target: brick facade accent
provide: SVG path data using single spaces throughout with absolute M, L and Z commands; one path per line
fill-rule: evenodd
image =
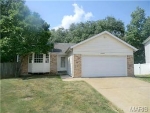
M 75 54 L 74 57 L 74 77 L 81 77 L 82 72 L 82 68 L 81 70 L 82 67 L 81 66 L 82 61 L 81 54 Z
M 55 54 L 51 53 L 50 56 L 50 73 L 55 73 L 53 74 L 57 73 L 57 54 Z
M 133 77 L 134 77 L 134 60 L 133 55 L 127 55 L 127 72 L 128 76 Z
M 23 57 L 23 58 L 21 66 L 21 75 L 25 75 L 28 74 L 28 56 L 27 56 Z

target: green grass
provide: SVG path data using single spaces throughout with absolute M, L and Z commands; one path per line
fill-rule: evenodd
M 1 113 L 117 113 L 117 112 L 121 113 L 122 111 L 118 109 L 107 100 L 100 94 L 84 81 L 79 81 L 65 82 L 61 80 L 59 76 L 40 75 L 40 76 L 33 75 L 32 77 L 21 78 L 13 79 L 4 79 L 0 80 L 1 92 L 1 101 L 0 99 L 1 107 Z
M 150 83 L 150 75 L 136 75 L 135 77 L 142 80 Z

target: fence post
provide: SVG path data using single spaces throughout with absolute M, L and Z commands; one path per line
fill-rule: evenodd
M 139 62 L 139 73 L 141 76 L 141 64 Z

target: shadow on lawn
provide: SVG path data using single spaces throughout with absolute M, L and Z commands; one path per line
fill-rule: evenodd
M 21 75 L 18 77 L 10 77 L 0 78 L 1 79 L 18 79 L 27 80 L 32 79 L 45 78 L 60 78 L 60 76 L 55 74 L 45 74 L 42 73 L 38 74 L 33 74 L 25 75 Z
M 150 78 L 150 75 L 136 75 L 135 78 Z
M 26 75 L 21 77 L 22 80 L 37 79 L 40 78 L 60 78 L 60 76 L 59 75 L 49 74 L 32 74 L 30 75 Z

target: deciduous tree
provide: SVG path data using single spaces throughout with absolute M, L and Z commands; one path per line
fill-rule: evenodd
M 1 5 L 1 15 L 0 24 L 1 28 L 0 31 L 1 37 L 0 41 L 1 57 L 1 61 L 3 62 L 10 61 L 14 61 L 14 60 L 16 57 L 16 55 L 24 56 L 30 53 L 30 52 L 43 53 L 49 51 L 50 47 L 47 43 L 50 36 L 49 25 L 40 17 L 38 13 L 32 12 L 29 9 L 25 4 L 26 3 L 22 0 L 2 0 L 0 1 Z
M 65 29 L 61 28 L 57 30 L 51 30 L 52 34 L 52 37 L 50 39 L 51 41 L 56 42 L 67 42 L 78 43 L 82 41 L 99 33 L 101 33 L 101 32 L 106 30 L 110 32 L 116 36 L 123 39 L 124 34 L 125 32 L 124 23 L 120 20 L 118 20 L 113 17 L 106 17 L 105 19 L 96 21 L 89 21 L 82 23 L 84 22 L 81 22 L 76 24 L 72 23 L 69 29 Z
M 128 25 L 127 26 L 126 38 L 127 42 L 137 48 L 138 50 L 139 51 L 135 52 L 134 57 L 134 62 L 137 63 L 144 63 L 145 61 L 144 45 L 141 43 L 148 37 L 146 36 L 150 35 L 148 30 L 149 28 L 149 17 L 147 20 L 145 17 L 145 11 L 142 9 L 138 7 L 137 8 L 133 13 L 132 11 L 131 18 L 132 18 L 130 24 Z

